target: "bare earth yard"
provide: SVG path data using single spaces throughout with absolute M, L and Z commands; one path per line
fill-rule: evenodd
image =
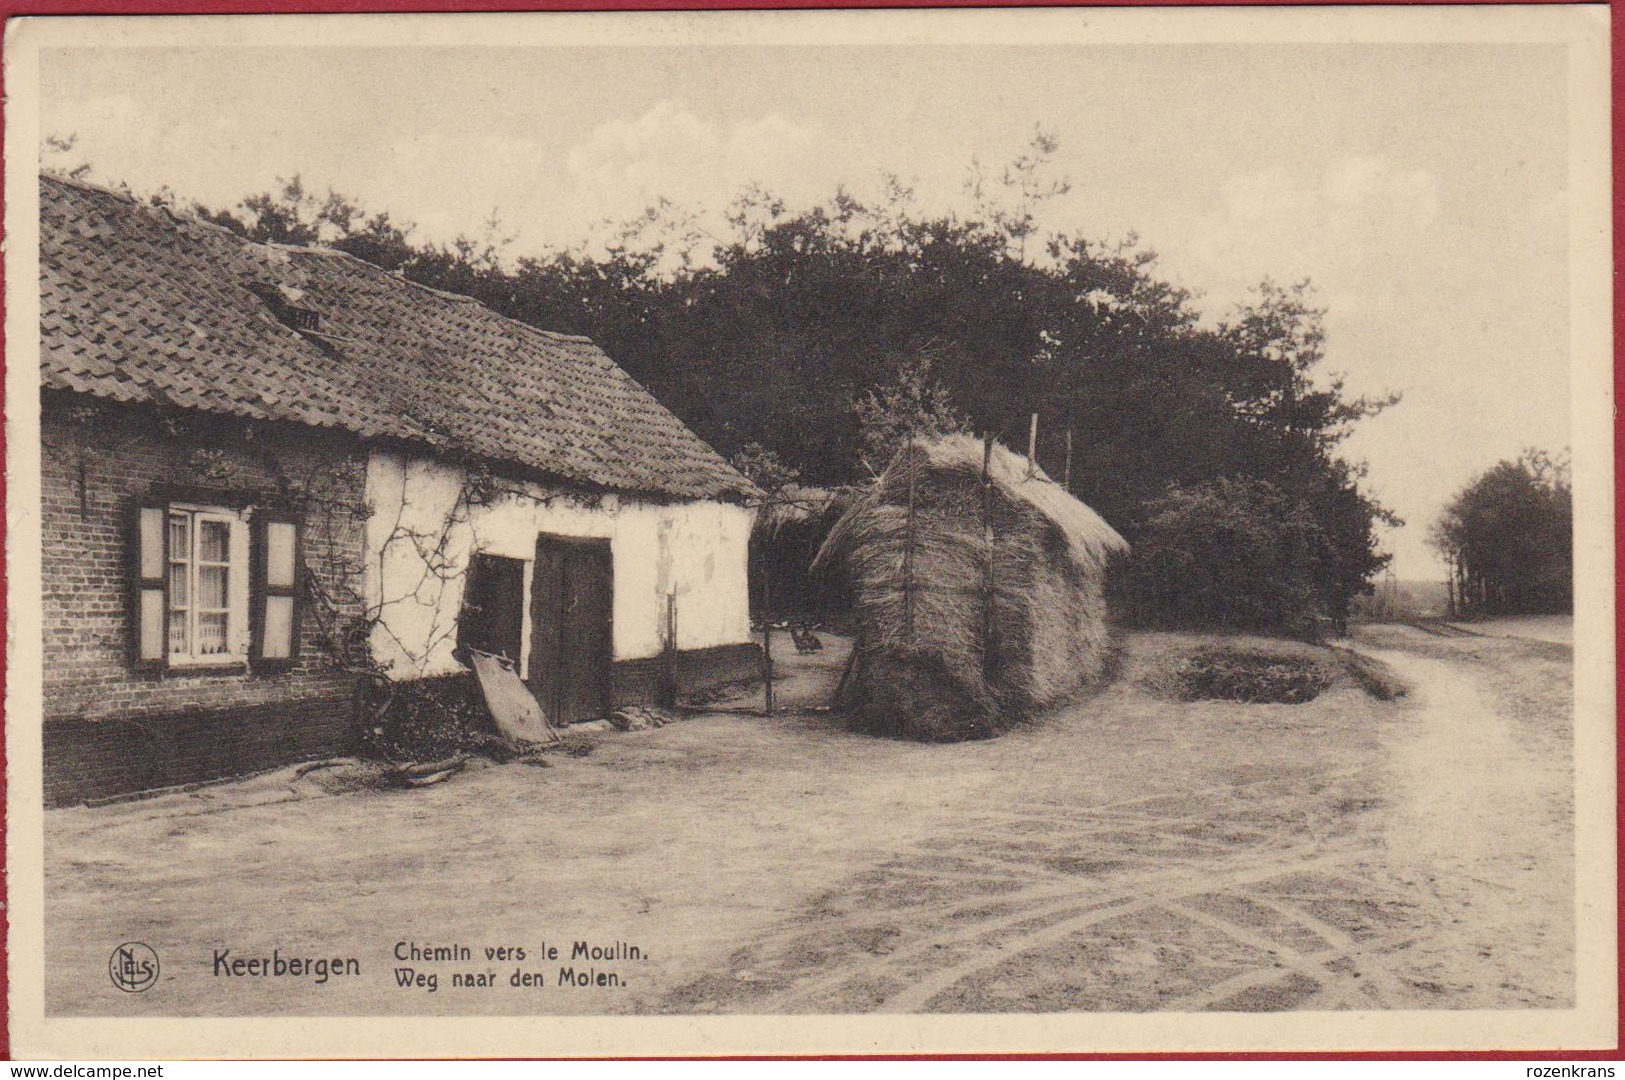
M 176 796 L 47 814 L 47 1012 L 58 1015 L 403 1014 L 1558 1008 L 1574 1003 L 1571 657 L 1565 644 L 1512 636 L 1436 637 L 1406 626 L 1361 629 L 1355 645 L 1390 665 L 1414 689 L 1387 703 L 1343 682 L 1302 706 L 1172 701 L 1154 692 L 1154 675 L 1197 639 L 1132 635 L 1118 679 L 1099 696 L 993 742 L 928 746 L 850 735 L 829 714 L 707 715 L 647 731 L 593 735 L 589 754 L 551 756 L 552 767 L 488 765 L 421 791 L 329 793 L 289 772 Z M 106 974 L 115 944 L 147 943 L 163 961 L 158 984 L 140 994 L 120 992 Z M 828 693 L 842 656 L 836 641 L 812 662 L 793 657 L 780 702 L 810 704 Z M 359 975 L 231 974 L 231 959 L 355 958 Z M 397 960 L 400 946 L 468 949 L 467 960 Z M 524 948 L 525 960 L 486 954 L 502 946 Z M 401 968 L 436 981 L 401 987 Z M 589 985 L 559 985 L 562 968 Z M 516 971 L 542 985 L 513 986 Z

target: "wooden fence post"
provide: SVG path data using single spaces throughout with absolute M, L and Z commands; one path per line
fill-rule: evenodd
M 677 657 L 676 634 L 677 616 L 675 592 L 669 592 L 667 596 L 664 639 L 662 654 L 662 671 L 660 695 L 661 706 L 667 708 L 675 707 L 677 695 Z
M 772 639 L 773 626 L 772 621 L 770 583 L 771 573 L 764 559 L 763 566 L 763 640 L 762 667 L 764 686 L 764 716 L 772 716 L 775 708 L 773 678 Z

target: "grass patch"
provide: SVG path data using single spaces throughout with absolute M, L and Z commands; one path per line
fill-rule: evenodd
M 1341 647 L 1334 647 L 1333 651 L 1349 676 L 1363 690 L 1372 697 L 1380 701 L 1389 701 L 1406 696 L 1410 688 L 1389 665 L 1381 661 Z

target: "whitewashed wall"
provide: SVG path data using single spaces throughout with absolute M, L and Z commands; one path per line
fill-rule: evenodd
M 367 466 L 367 497 L 372 509 L 367 528 L 369 561 L 364 580 L 368 607 L 381 613 L 372 641 L 375 658 L 390 664 L 397 679 L 443 674 L 462 669 L 452 657 L 466 569 L 473 552 L 526 560 L 523 659 L 529 663 L 529 595 L 537 534 L 610 539 L 614 569 L 614 655 L 617 660 L 650 657 L 660 652 L 667 593 L 676 591 L 679 650 L 749 642 L 747 555 L 752 511 L 719 501 L 663 504 L 610 495 L 594 506 L 544 487 L 503 482 L 503 489 L 522 488 L 528 495 L 503 494 L 489 504 L 458 509 L 465 476 L 459 469 L 425 458 L 374 450 Z

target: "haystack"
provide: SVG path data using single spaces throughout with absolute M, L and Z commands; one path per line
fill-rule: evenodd
M 850 579 L 854 595 L 855 653 L 839 704 L 851 711 L 859 728 L 875 733 L 944 741 L 994 736 L 1035 711 L 1068 700 L 1102 676 L 1109 650 L 1104 581 L 1108 560 L 1128 546 L 1102 518 L 1021 457 L 994 443 L 984 484 L 984 443 L 959 434 L 905 446 L 877 481 L 836 524 L 816 557 L 815 569 L 839 562 Z

